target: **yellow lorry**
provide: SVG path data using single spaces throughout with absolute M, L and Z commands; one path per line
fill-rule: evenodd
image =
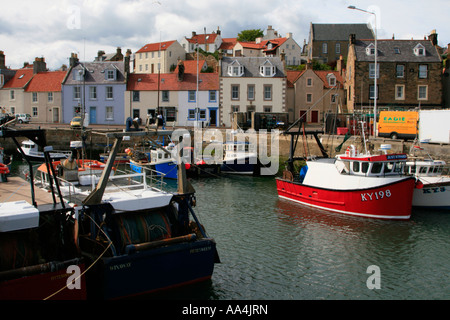
M 396 139 L 402 139 L 406 140 L 411 139 L 415 139 L 418 133 L 418 127 L 419 113 L 416 111 L 381 111 L 380 114 L 378 124 L 378 136 L 381 137 Z

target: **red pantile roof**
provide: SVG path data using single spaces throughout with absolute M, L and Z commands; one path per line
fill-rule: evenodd
M 294 86 L 294 84 L 297 80 L 305 71 L 301 71 L 287 70 L 287 86 L 293 88 Z
M 262 49 L 263 47 L 264 46 L 260 43 L 257 44 L 256 42 L 239 42 L 242 46 L 243 48 L 254 49 Z
M 160 83 L 159 90 L 178 91 L 196 90 L 197 75 L 190 73 L 184 74 L 183 81 L 178 81 L 178 74 L 174 73 L 167 73 L 163 74 L 160 74 Z M 134 74 L 130 74 L 127 85 L 127 91 L 158 91 L 158 74 Z M 214 90 L 219 90 L 219 78 L 218 73 L 199 73 L 199 91 Z
M 326 88 L 332 88 L 329 84 L 327 76 L 330 74 L 333 74 L 336 78 L 337 84 L 339 84 L 338 88 L 343 88 L 343 85 L 344 81 L 342 77 L 339 73 L 338 71 L 334 71 L 318 70 L 314 70 L 314 71 L 319 78 L 323 81 L 325 89 Z
M 169 41 L 158 43 L 153 43 L 144 45 L 141 49 L 140 49 L 135 53 L 150 52 L 159 51 L 159 50 L 163 51 L 170 47 L 175 41 L 176 40 L 171 40 L 173 41 Z
M 287 41 L 287 38 L 275 38 L 277 39 L 266 40 L 261 42 L 261 44 L 265 47 L 264 51 L 273 51 L 280 46 L 285 42 Z M 268 49 L 267 46 L 269 42 L 273 44 L 273 45 L 272 49 Z
M 184 60 L 183 62 L 185 69 L 184 73 L 192 73 L 196 74 L 197 72 L 197 60 Z M 207 60 L 199 60 L 199 72 L 201 72 L 203 66 L 205 65 L 206 61 Z M 174 73 L 178 73 L 178 64 L 174 71 Z
M 222 45 L 221 43 L 220 49 L 224 50 L 228 50 L 233 49 L 237 42 L 237 38 L 223 38 L 222 41 Z
M 6 82 L 3 88 L 24 88 L 24 87 L 30 80 L 33 76 L 33 68 L 24 68 L 16 70 L 16 73 L 13 78 Z
M 211 34 L 198 34 L 194 36 L 191 38 L 186 38 L 189 43 L 195 43 L 204 44 L 206 39 L 206 43 L 214 43 L 216 39 L 217 35 L 218 34 L 213 33 Z
M 40 72 L 34 75 L 30 83 L 27 87 L 25 91 L 30 92 L 56 92 L 61 91 L 61 84 L 67 72 L 68 71 L 49 71 L 45 72 Z

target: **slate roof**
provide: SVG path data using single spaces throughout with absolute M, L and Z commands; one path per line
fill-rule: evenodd
M 276 72 L 273 78 L 278 77 L 285 77 L 283 63 L 279 57 L 224 57 L 222 60 L 221 72 L 221 76 L 226 77 L 230 77 L 228 74 L 228 65 L 232 64 L 235 61 L 244 66 L 244 75 L 241 77 L 264 77 L 260 75 L 260 66 L 266 61 L 270 61 L 276 68 Z
M 440 62 L 441 59 L 436 49 L 429 40 L 394 40 L 391 39 L 387 40 L 377 40 L 378 54 L 377 61 L 382 62 Z M 366 54 L 366 49 L 372 42 L 374 45 L 374 40 L 357 40 L 355 43 L 356 61 L 374 61 L 374 55 L 370 56 Z M 416 56 L 414 53 L 414 49 L 419 43 L 425 47 L 426 52 L 426 56 Z M 395 53 L 395 48 L 397 48 L 399 53 Z
M 124 68 L 124 61 L 118 61 L 116 62 L 112 61 L 105 61 L 103 62 L 82 62 L 72 68 L 66 78 L 64 84 L 68 85 L 73 84 L 80 84 L 80 81 L 74 80 L 73 75 L 74 72 L 77 72 L 85 67 L 89 71 L 86 73 L 85 82 L 87 85 L 92 83 L 101 84 L 116 84 L 125 83 Z M 110 69 L 115 69 L 118 71 L 116 80 L 106 80 L 105 77 L 106 70 Z
M 375 39 L 372 30 L 367 27 L 367 24 L 319 24 L 311 23 L 311 27 L 313 35 L 312 40 L 319 41 L 328 41 L 332 40 L 339 41 L 348 41 L 350 34 L 355 34 L 357 39 Z
M 68 71 L 49 71 L 45 72 L 40 72 L 34 75 L 31 81 L 27 87 L 26 92 L 57 92 L 61 91 L 61 85 L 64 78 L 67 72 Z
M 184 76 L 183 81 L 178 81 L 178 74 L 172 73 L 166 73 L 164 74 L 160 74 L 160 90 L 175 91 L 181 91 L 196 90 L 197 84 L 197 74 L 185 73 Z M 140 74 L 134 73 L 129 75 L 127 87 L 127 91 L 158 91 L 158 74 Z M 199 91 L 214 90 L 219 90 L 219 80 L 218 73 L 199 73 Z

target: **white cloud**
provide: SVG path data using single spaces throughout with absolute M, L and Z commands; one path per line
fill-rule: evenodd
M 113 52 L 118 45 L 124 50 L 130 48 L 133 52 L 148 42 L 158 42 L 161 34 L 162 40 L 180 40 L 185 36 L 190 36 L 192 31 L 201 32 L 206 28 L 207 32 L 215 31 L 219 26 L 223 37 L 236 37 L 239 32 L 246 29 L 266 29 L 269 24 L 283 36 L 291 31 L 298 44 L 303 45 L 303 39 L 308 39 L 309 27 L 310 23 L 365 23 L 369 19 L 367 14 L 347 9 L 348 4 L 364 9 L 374 6 L 379 7 L 379 38 L 391 38 L 394 33 L 397 39 L 422 38 L 435 28 L 439 35 L 438 39 L 441 46 L 446 46 L 450 41 L 446 17 L 450 7 L 448 0 L 428 0 L 425 5 L 422 1 L 396 1 L 340 0 L 332 1 L 318 0 L 313 3 L 305 0 L 287 0 L 283 1 L 263 0 L 228 0 L 223 1 L 195 0 L 66 0 L 59 1 L 41 0 L 22 0 L 3 4 L 0 22 L 0 49 L 6 53 L 6 64 L 14 68 L 21 67 L 25 61 L 32 62 L 36 56 L 45 56 L 49 68 L 58 69 L 63 63 L 67 64 L 71 52 L 78 52 L 80 59 L 93 60 L 99 50 Z

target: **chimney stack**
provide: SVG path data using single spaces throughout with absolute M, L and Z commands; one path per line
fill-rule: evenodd
M 356 39 L 356 35 L 354 34 L 350 34 L 349 36 L 349 40 L 350 44 L 355 44 Z
M 43 72 L 47 70 L 46 65 L 45 59 L 42 57 L 40 58 L 36 57 L 34 62 L 33 63 L 33 73 L 36 74 L 40 72 Z
M 5 55 L 3 51 L 0 51 L 0 69 L 6 69 L 5 62 Z
M 283 64 L 283 69 L 286 70 L 286 54 L 283 48 L 280 54 L 280 58 Z
M 76 53 L 71 53 L 71 56 L 69 60 L 69 66 L 72 67 L 76 66 L 77 65 L 79 61 Z
M 336 69 L 342 77 L 344 66 L 343 56 L 341 55 L 340 54 L 339 60 L 337 62 Z
M 185 68 L 183 60 L 179 59 L 178 62 L 178 81 L 183 81 Z
M 437 46 L 438 44 L 438 33 L 437 35 L 436 30 L 432 30 L 429 36 L 428 35 L 428 40 L 430 40 L 433 45 L 433 46 Z

